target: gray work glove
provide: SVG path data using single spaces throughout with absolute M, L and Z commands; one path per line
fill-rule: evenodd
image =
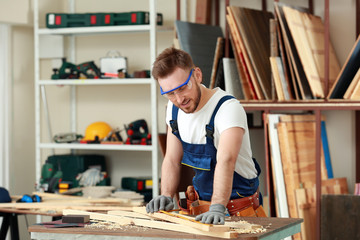
M 173 209 L 174 208 L 173 199 L 170 197 L 161 195 L 154 198 L 146 205 L 146 209 L 147 213 L 152 213 L 162 210 L 168 211 Z
M 209 211 L 199 215 L 194 219 L 197 221 L 201 221 L 202 223 L 211 224 L 219 224 L 223 225 L 225 222 L 225 206 L 221 204 L 213 204 L 209 207 Z

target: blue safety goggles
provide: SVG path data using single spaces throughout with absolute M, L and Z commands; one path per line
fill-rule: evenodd
M 177 87 L 168 91 L 164 92 L 161 87 L 160 85 L 160 89 L 161 95 L 163 95 L 169 93 L 178 89 L 182 87 L 183 86 L 187 85 L 189 82 L 192 75 L 192 73 L 194 69 L 191 69 L 189 76 L 185 82 Z

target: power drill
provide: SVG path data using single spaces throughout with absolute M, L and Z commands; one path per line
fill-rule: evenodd
M 88 61 L 90 62 L 85 62 L 78 65 L 76 67 L 79 72 L 80 73 L 84 75 L 85 75 L 86 78 L 91 79 L 96 79 L 101 77 L 101 73 L 99 68 L 95 65 L 94 61 Z
M 147 124 L 145 120 L 144 119 L 140 119 L 130 123 L 128 126 L 125 125 L 126 132 L 128 136 L 127 140 L 126 140 L 125 144 L 134 144 L 147 145 L 151 145 L 151 134 L 149 133 Z

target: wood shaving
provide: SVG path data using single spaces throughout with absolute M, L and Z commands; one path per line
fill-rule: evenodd
M 148 230 L 150 228 L 146 228 L 133 225 L 122 225 L 115 223 L 103 221 L 93 220 L 92 219 L 91 224 L 85 225 L 85 228 L 92 229 L 111 230 L 116 231 L 120 230 L 121 231 L 130 231 L 143 232 Z

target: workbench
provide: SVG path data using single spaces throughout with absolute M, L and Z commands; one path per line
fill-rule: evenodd
M 28 210 L 9 208 L 0 208 L 0 217 L 2 217 L 2 221 L 0 233 L 0 240 L 1 240 L 5 239 L 9 228 L 10 228 L 11 238 L 13 240 L 19 240 L 18 218 L 18 215 L 36 215 L 49 216 L 53 218 L 57 218 L 62 216 L 62 214 L 57 212 L 52 213 L 44 212 L 33 210 Z
M 121 235 L 121 239 L 131 240 L 138 239 L 147 239 L 145 240 L 155 239 L 219 239 L 217 238 L 197 235 L 172 231 L 140 227 L 128 228 L 114 230 L 86 228 L 82 227 L 64 228 L 47 228 L 41 225 L 34 225 L 29 227 L 29 232 L 31 232 L 31 239 L 42 240 L 46 239 L 49 240 L 73 240 L 77 239 L 98 240 L 96 239 L 117 240 Z M 264 240 L 279 240 L 297 233 L 300 232 L 301 228 L 302 219 L 286 218 L 263 218 L 239 217 L 239 220 L 244 220 L 250 223 L 261 225 L 267 229 L 267 232 L 252 234 L 241 234 L 235 239 L 248 240 L 255 240 L 259 239 Z

